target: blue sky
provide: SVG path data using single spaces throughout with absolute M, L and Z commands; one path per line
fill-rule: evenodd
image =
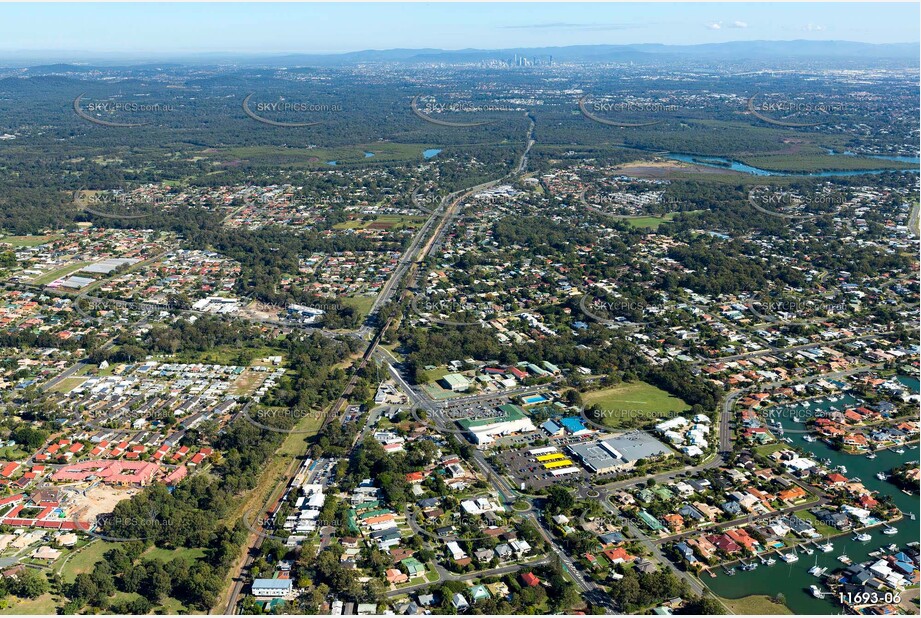
M 372 49 L 438 47 L 443 49 L 529 47 L 548 45 L 651 43 L 694 44 L 744 40 L 844 40 L 870 42 L 915 42 L 919 41 L 919 3 L 688 3 L 602 4 L 526 3 L 464 4 L 430 3 L 273 4 L 251 3 L 227 4 L 87 4 L 0 4 L 0 21 L 3 25 L 0 52 L 35 51 L 136 53 L 169 56 L 179 53 L 224 51 L 254 53 L 307 52 L 326 53 Z

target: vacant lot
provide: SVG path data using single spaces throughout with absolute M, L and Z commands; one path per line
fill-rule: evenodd
M 596 406 L 602 410 L 599 421 L 613 428 L 628 428 L 641 426 L 649 423 L 658 418 L 669 417 L 688 410 L 689 406 L 682 400 L 654 386 L 644 382 L 632 382 L 601 390 L 583 393 L 582 397 L 585 407 Z
M 783 604 L 773 602 L 767 595 L 751 595 L 736 599 L 720 598 L 721 602 L 729 608 L 734 614 L 743 615 L 787 615 L 794 613 Z

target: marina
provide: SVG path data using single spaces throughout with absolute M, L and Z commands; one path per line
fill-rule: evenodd
M 818 540 L 814 544 L 822 553 L 816 552 L 813 560 L 786 560 L 771 567 L 765 564 L 755 572 L 737 571 L 731 578 L 720 572 L 705 580 L 707 586 L 720 596 L 734 598 L 755 594 L 774 596 L 778 593 L 783 593 L 786 605 L 796 614 L 837 614 L 842 610 L 828 590 L 824 592 L 817 586 L 808 587 L 807 582 L 816 579 L 808 572 L 815 567 L 826 569 L 826 575 L 848 564 L 864 561 L 872 557 L 870 553 L 892 545 L 899 547 L 918 541 L 918 528 L 915 512 L 918 508 L 917 498 L 906 495 L 880 476 L 888 477 L 888 471 L 910 461 L 917 461 L 918 450 L 907 447 L 902 454 L 886 449 L 878 452 L 874 459 L 846 454 L 836 450 L 821 441 L 810 443 L 802 439 L 800 433 L 796 444 L 813 453 L 816 461 L 822 461 L 830 470 L 840 466 L 850 469 L 852 474 L 863 479 L 867 488 L 891 496 L 894 503 L 905 515 L 890 526 L 878 527 L 863 532 L 872 537 L 866 543 L 852 540 L 853 532 L 827 540 Z M 788 416 L 783 422 L 788 432 L 796 426 Z M 885 532 L 889 528 L 896 529 L 895 533 Z M 784 549 L 783 554 L 792 553 L 789 549 Z M 810 407 L 815 409 L 815 403 L 811 402 Z M 834 405 L 825 401 L 825 406 Z

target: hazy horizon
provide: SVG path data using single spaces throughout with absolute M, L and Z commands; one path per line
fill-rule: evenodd
M 733 4 L 715 3 L 572 3 L 497 3 L 487 4 L 423 3 L 265 4 L 246 3 L 94 4 L 14 4 L 0 4 L 0 18 L 7 26 L 0 48 L 0 56 L 59 58 L 63 56 L 100 57 L 118 54 L 135 58 L 171 58 L 208 55 L 338 54 L 372 50 L 413 49 L 457 50 L 647 44 L 692 45 L 746 41 L 835 41 L 878 44 L 919 42 L 918 25 L 921 13 L 918 3 L 784 3 L 782 8 L 772 3 Z

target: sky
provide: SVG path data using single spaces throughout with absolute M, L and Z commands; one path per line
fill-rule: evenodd
M 265 53 L 334 53 L 372 49 L 413 48 L 461 49 L 644 43 L 695 44 L 745 40 L 843 40 L 875 43 L 919 41 L 919 3 L 860 3 L 472 3 L 354 3 L 320 4 L 266 3 L 134 3 L 0 4 L 0 54 L 23 52 L 110 53 L 169 57 L 177 54 L 210 52 Z

